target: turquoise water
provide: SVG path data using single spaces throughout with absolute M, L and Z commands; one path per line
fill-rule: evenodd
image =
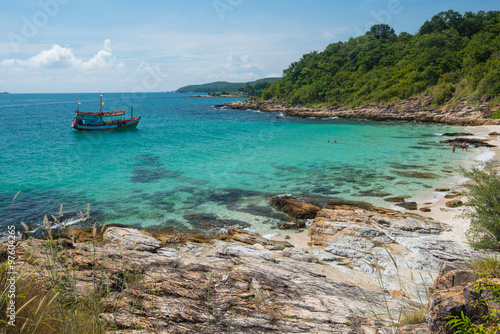
M 450 148 L 436 143 L 440 138 L 437 133 L 463 131 L 459 128 L 441 125 L 395 122 L 377 122 L 331 119 L 327 120 L 286 118 L 276 113 L 214 109 L 213 105 L 238 100 L 234 98 L 190 98 L 189 94 L 151 93 L 140 95 L 115 93 L 104 94 L 105 110 L 134 107 L 134 115 L 143 117 L 136 130 L 108 132 L 79 132 L 70 128 L 77 99 L 82 102 L 81 111 L 95 111 L 98 107 L 100 94 L 22 94 L 0 95 L 0 106 L 2 151 L 0 161 L 0 217 L 3 224 L 9 219 L 36 225 L 42 224 L 43 215 L 57 214 L 62 202 L 65 212 L 85 211 L 89 202 L 92 216 L 102 222 L 168 227 L 220 225 L 237 224 L 264 233 L 273 230 L 281 216 L 266 204 L 267 196 L 284 193 L 317 195 L 366 201 L 387 205 L 382 198 L 361 195 L 370 192 L 417 197 L 450 175 L 450 168 L 468 156 L 451 152 Z M 421 179 L 403 174 L 409 171 L 435 174 L 438 179 Z M 9 207 L 17 191 L 21 191 L 10 213 Z

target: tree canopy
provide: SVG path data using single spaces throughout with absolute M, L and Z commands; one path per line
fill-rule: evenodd
M 475 13 L 467 12 L 463 15 L 457 12 L 450 10 L 436 15 L 422 25 L 418 33 L 414 35 L 404 32 L 397 34 L 388 24 L 379 24 L 372 27 L 365 35 L 328 45 L 324 51 L 308 53 L 284 70 L 282 78 L 260 93 L 260 97 L 264 99 L 275 98 L 281 102 L 289 104 L 317 104 L 336 105 L 347 107 L 371 103 L 385 103 L 426 95 L 433 95 L 433 103 L 438 105 L 466 98 L 474 102 L 481 103 L 487 102 L 498 103 L 500 92 L 500 11 L 481 12 Z

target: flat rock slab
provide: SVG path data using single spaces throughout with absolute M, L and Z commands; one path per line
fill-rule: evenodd
M 146 232 L 142 231 L 132 228 L 110 227 L 103 233 L 103 238 L 105 246 L 109 248 L 145 251 L 154 251 L 160 247 L 160 242 L 154 238 Z
M 319 211 L 309 230 L 309 234 L 312 244 L 335 256 L 329 261 L 334 265 L 345 265 L 344 271 L 360 271 L 376 277 L 384 275 L 384 285 L 396 289 L 401 282 L 394 278 L 399 277 L 404 281 L 403 275 L 408 274 L 408 282 L 412 281 L 410 271 L 420 272 L 423 276 L 430 272 L 437 272 L 444 263 L 452 263 L 458 259 L 466 261 L 471 259 L 471 255 L 458 244 L 441 240 L 440 234 L 449 227 L 432 219 L 408 212 L 403 212 L 377 207 L 367 210 L 354 205 L 330 205 Z M 300 258 L 305 254 L 288 252 L 291 258 L 308 262 L 309 258 Z M 424 285 L 431 282 L 423 281 Z M 324 261 L 317 256 L 317 260 Z
M 81 296 L 89 295 L 95 288 L 92 278 L 95 274 L 107 291 L 102 298 L 107 307 L 98 316 L 111 323 L 114 333 L 242 333 L 375 333 L 373 327 L 384 328 L 387 324 L 387 312 L 396 315 L 403 305 L 410 306 L 409 302 L 401 298 L 387 298 L 384 292 L 367 290 L 355 285 L 331 280 L 321 273 L 300 264 L 313 265 L 317 257 L 306 249 L 285 248 L 288 256 L 275 260 L 276 253 L 254 247 L 221 241 L 216 241 L 213 245 L 186 243 L 175 250 L 164 248 L 157 249 L 157 253 L 143 250 L 117 249 L 111 247 L 76 243 L 72 249 L 61 249 L 59 256 L 68 260 L 72 267 L 72 288 Z M 28 272 L 43 275 L 47 271 L 39 269 L 47 247 L 43 242 L 38 242 L 40 249 L 33 253 L 33 263 L 25 263 Z M 116 236 L 136 241 L 131 236 L 143 238 L 141 231 L 134 233 L 127 228 L 108 233 L 106 240 L 113 240 Z M 291 257 L 296 257 L 308 263 L 294 261 Z M 26 240 L 26 247 L 32 247 Z

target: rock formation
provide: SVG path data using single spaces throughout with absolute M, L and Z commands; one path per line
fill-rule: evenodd
M 176 238 L 175 243 L 161 242 L 172 238 L 155 238 L 142 231 L 129 228 L 111 227 L 104 232 L 102 244 L 93 242 L 80 243 L 62 238 L 49 242 L 37 239 L 18 241 L 17 246 L 25 254 L 32 254 L 28 260 L 24 255 L 19 261 L 26 275 L 32 275 L 35 280 L 45 280 L 55 274 L 68 278 L 78 295 L 85 296 L 94 293 L 97 288 L 105 291 L 106 311 L 99 315 L 116 328 L 108 333 L 150 332 L 169 333 L 244 333 L 303 333 L 307 332 L 338 333 L 373 333 L 372 327 L 384 326 L 387 310 L 397 315 L 400 305 L 411 303 L 401 298 L 387 298 L 382 291 L 370 291 L 348 283 L 337 282 L 300 264 L 317 260 L 312 256 L 308 257 L 294 249 L 241 230 L 236 230 L 204 243 L 195 243 Z M 69 229 L 68 235 L 82 234 L 76 229 Z M 47 253 L 57 253 L 56 257 L 47 259 Z M 373 318 L 372 312 L 382 316 Z M 93 232 L 94 237 L 101 232 Z
M 320 118 L 329 118 L 366 119 L 379 121 L 396 120 L 441 123 L 463 126 L 470 125 L 481 125 L 500 124 L 500 120 L 494 120 L 490 118 L 491 114 L 500 108 L 491 108 L 486 105 L 474 106 L 469 106 L 466 100 L 461 101 L 455 106 L 447 105 L 439 107 L 435 107 L 431 106 L 432 97 L 426 97 L 422 98 L 413 98 L 395 103 L 391 103 L 382 105 L 368 105 L 347 109 L 336 107 L 319 108 L 298 106 L 288 106 L 279 104 L 274 100 L 263 101 L 251 100 L 228 103 L 223 108 L 242 109 L 249 109 L 258 110 L 266 112 L 281 112 L 285 116 L 289 116 L 305 118 L 311 117 Z
M 33 238 L 17 241 L 18 266 L 35 281 L 49 281 L 58 277 L 79 296 L 92 295 L 98 289 L 106 306 L 99 316 L 109 322 L 113 330 L 107 333 L 157 332 L 162 333 L 310 333 L 385 333 L 390 326 L 397 325 L 400 311 L 423 307 L 422 299 L 436 274 L 441 271 L 431 290 L 432 296 L 426 324 L 404 327 L 400 333 L 424 333 L 428 327 L 432 333 L 446 333 L 444 318 L 464 309 L 474 320 L 483 313 L 473 313 L 469 306 L 474 299 L 467 283 L 472 277 L 470 272 L 457 271 L 457 262 L 470 260 L 474 254 L 456 244 L 441 239 L 440 235 L 448 226 L 417 214 L 375 207 L 369 203 L 285 195 L 270 197 L 270 203 L 290 215 L 296 222 L 309 223 L 309 245 L 297 247 L 287 241 L 270 240 L 256 234 L 235 227 L 212 235 L 192 231 L 160 230 L 148 232 L 129 227 L 109 225 L 95 228 L 71 228 L 59 233 L 54 232 L 55 239 L 45 240 Z M 0 253 L 5 254 L 8 249 L 0 245 Z

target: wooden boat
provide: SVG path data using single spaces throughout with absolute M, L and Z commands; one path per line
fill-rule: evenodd
M 103 112 L 102 107 L 104 103 L 102 100 L 103 94 L 100 92 L 100 107 L 99 112 L 83 112 L 79 110 L 80 101 L 78 100 L 73 122 L 71 126 L 73 129 L 86 131 L 99 130 L 109 130 L 114 129 L 118 130 L 133 129 L 137 127 L 141 117 L 133 118 L 133 107 L 131 107 L 131 113 L 130 118 L 126 119 L 125 116 L 125 112 L 123 109 Z

